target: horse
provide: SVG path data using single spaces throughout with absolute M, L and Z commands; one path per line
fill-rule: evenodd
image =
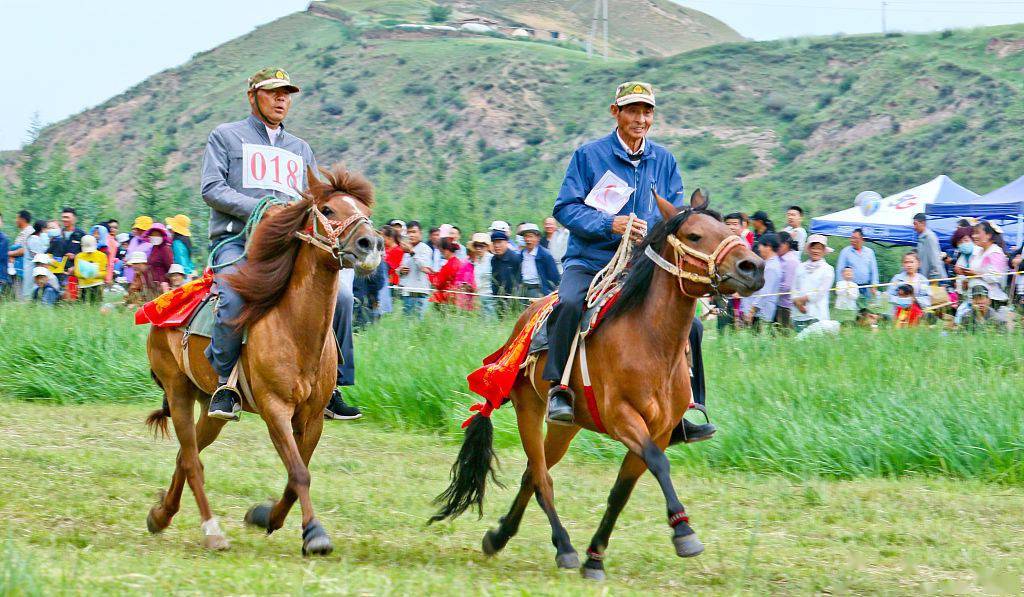
M 705 196 L 699 188 L 691 197 L 690 206 L 680 211 L 663 198 L 657 198 L 662 221 L 655 225 L 626 269 L 619 298 L 608 310 L 602 323 L 587 339 L 586 356 L 591 376 L 596 417 L 576 399 L 574 424 L 550 424 L 543 432 L 549 383 L 540 378 L 546 354 L 532 367 L 522 369 L 509 395 L 515 410 L 519 434 L 528 463 L 512 506 L 496 528 L 485 532 L 481 548 L 486 555 L 496 555 L 516 533 L 533 494 L 550 523 L 558 568 L 579 568 L 580 559 L 555 509 L 552 480 L 548 471 L 563 458 L 579 429 L 603 430 L 628 449 L 608 498 L 607 509 L 589 545 L 582 573 L 588 579 L 603 580 L 605 551 L 615 523 L 641 474 L 650 469 L 664 494 L 676 554 L 682 557 L 696 556 L 704 550 L 674 489 L 664 449 L 679 439 L 673 435 L 691 401 L 687 340 L 698 298 L 710 292 L 750 294 L 762 287 L 764 262 L 724 225 L 717 213 L 710 210 Z M 452 470 L 450 486 L 434 500 L 442 506 L 429 522 L 457 517 L 474 505 L 481 515 L 488 476 L 496 482 L 491 419 L 478 412 L 467 425 L 464 441 Z M 579 367 L 573 370 L 569 384 L 577 397 L 585 396 Z M 522 314 L 510 338 L 515 338 L 539 306 L 537 302 Z
M 332 328 L 340 269 L 348 266 L 364 277 L 375 270 L 380 262 L 383 243 L 369 218 L 374 204 L 373 185 L 362 176 L 337 165 L 330 170 L 320 169 L 324 183 L 307 167 L 308 188 L 301 199 L 282 207 L 272 207 L 254 230 L 248 248 L 248 261 L 227 278 L 247 304 L 234 325 L 248 327 L 248 338 L 238 363 L 251 389 L 253 405 L 243 399 L 245 411 L 258 412 L 287 471 L 287 484 L 279 501 L 254 505 L 246 514 L 245 521 L 271 533 L 280 528 L 297 498 L 302 510 L 303 554 L 328 554 L 334 549 L 323 525 L 316 520 L 309 492 L 310 480 L 308 464 L 321 435 L 324 409 L 335 385 L 338 347 Z M 216 439 L 226 421 L 208 417 L 205 405 L 195 423 L 194 403 L 207 404 L 219 380 L 203 352 L 209 341 L 195 335 L 184 344 L 184 329 L 153 327 L 147 339 L 147 349 L 152 377 L 165 394 L 164 407 L 151 413 L 145 422 L 155 433 L 167 434 L 167 417 L 172 421 L 180 447 L 170 487 L 148 513 L 147 526 L 151 533 L 163 532 L 178 511 L 184 483 L 190 484 L 202 518 L 203 546 L 213 550 L 227 550 L 230 544 L 212 513 L 204 488 L 204 470 L 198 454 Z M 191 364 L 191 379 L 183 365 L 183 344 Z

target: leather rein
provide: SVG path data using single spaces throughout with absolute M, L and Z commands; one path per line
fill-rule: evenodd
M 716 249 L 710 254 L 704 253 L 685 244 L 674 234 L 669 234 L 666 239 L 673 249 L 675 263 L 669 262 L 648 245 L 644 252 L 654 263 L 677 278 L 680 291 L 686 296 L 697 299 L 705 293 L 696 296 L 687 292 L 684 287 L 685 280 L 711 287 L 712 292 L 717 293 L 719 284 L 726 278 L 719 274 L 718 267 L 732 250 L 746 244 L 741 238 L 735 235 L 728 236 L 721 241 Z M 684 269 L 687 265 L 704 269 L 700 274 Z
M 328 219 L 314 203 L 310 207 L 310 211 L 314 216 L 312 224 L 303 232 L 295 232 L 294 235 L 300 240 L 329 253 L 340 262 L 347 253 L 344 249 L 355 234 L 359 224 L 366 224 L 373 228 L 372 221 L 357 209 L 354 214 L 342 221 Z

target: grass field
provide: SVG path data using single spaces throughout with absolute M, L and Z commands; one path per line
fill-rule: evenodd
M 483 522 L 471 516 L 425 529 L 431 497 L 442 488 L 456 447 L 437 435 L 379 430 L 370 421 L 329 425 L 312 465 L 314 503 L 337 548 L 324 560 L 305 560 L 300 555 L 299 518 L 294 511 L 283 529 L 269 537 L 241 525 L 244 509 L 283 488 L 284 472 L 259 421 L 251 416 L 232 426 L 204 456 L 210 500 L 234 546 L 224 555 L 202 552 L 195 505 L 186 489 L 182 511 L 163 535 L 149 536 L 143 520 L 156 492 L 168 482 L 176 449 L 174 441 L 152 440 L 140 424 L 148 408 L 137 405 L 37 405 L 5 401 L 0 409 L 0 462 L 4 478 L 0 509 L 0 594 L 234 593 L 463 594 L 647 594 L 687 590 L 721 593 L 1018 593 L 1024 568 L 1020 522 L 1024 489 L 936 478 L 795 482 L 782 477 L 729 472 L 673 475 L 708 551 L 696 560 L 679 560 L 671 549 L 661 493 L 650 477 L 643 478 L 612 539 L 606 564 L 610 581 L 599 587 L 555 568 L 547 523 L 532 504 L 519 534 L 499 556 L 487 559 L 478 549 L 482 534 L 510 504 L 511 490 L 493 490 Z M 588 458 L 572 457 L 553 471 L 558 507 L 577 548 L 583 550 L 599 519 L 616 466 Z M 504 481 L 514 481 L 524 466 L 518 449 L 501 450 Z M 681 457 L 692 449 L 672 448 Z

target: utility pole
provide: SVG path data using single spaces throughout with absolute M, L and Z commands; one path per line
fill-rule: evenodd
M 603 0 L 603 25 L 604 59 L 607 60 L 608 56 L 608 0 Z
M 590 35 L 587 44 L 587 53 L 589 59 L 593 54 L 593 47 L 596 42 L 598 20 L 600 13 L 600 0 L 594 0 L 594 7 Z
M 887 34 L 886 12 L 887 8 L 887 2 L 884 0 L 881 3 L 881 7 L 882 29 L 883 35 Z

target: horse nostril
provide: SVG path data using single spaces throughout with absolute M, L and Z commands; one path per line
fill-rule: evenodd
M 359 238 L 356 242 L 356 246 L 361 250 L 365 252 L 369 252 L 374 246 L 374 242 L 368 237 L 364 237 Z
M 743 259 L 737 263 L 736 267 L 738 271 L 749 276 L 756 271 L 757 267 L 751 260 L 747 259 Z

